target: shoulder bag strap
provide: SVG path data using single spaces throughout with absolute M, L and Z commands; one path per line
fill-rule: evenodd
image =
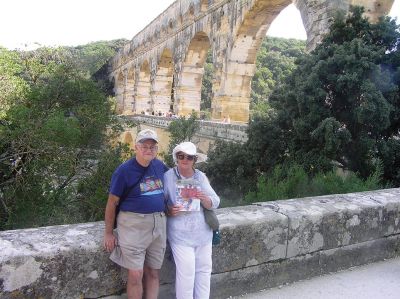
M 146 170 L 144 170 L 137 182 L 136 182 L 131 186 L 128 187 L 121 196 L 120 199 L 119 204 L 121 204 L 121 203 L 135 187 L 140 183 L 144 176 L 145 175 L 147 168 L 146 169 Z

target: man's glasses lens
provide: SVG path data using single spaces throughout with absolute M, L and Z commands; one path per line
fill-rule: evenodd
M 141 148 L 143 151 L 147 151 L 149 150 L 153 152 L 157 150 L 159 148 L 156 146 L 149 146 L 151 147 L 145 146 L 141 146 Z
M 196 156 L 189 155 L 179 154 L 178 153 L 177 158 L 180 160 L 184 160 L 185 156 L 186 158 L 186 159 L 190 161 L 194 160 Z

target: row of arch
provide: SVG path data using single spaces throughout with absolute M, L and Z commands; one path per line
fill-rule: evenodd
M 315 37 L 327 30 L 330 17 L 338 10 L 345 10 L 357 0 L 340 0 L 341 3 L 323 0 L 319 4 L 308 0 L 225 0 L 221 1 L 207 0 L 177 0 L 164 13 L 141 32 L 114 58 L 111 77 L 114 82 L 114 89 L 117 99 L 118 113 L 125 114 L 141 113 L 163 115 L 170 112 L 180 115 L 187 115 L 194 111 L 200 111 L 201 88 L 204 71 L 204 65 L 208 51 L 212 51 L 213 68 L 211 113 L 214 119 L 221 119 L 228 116 L 233 121 L 248 122 L 251 87 L 251 80 L 255 72 L 256 55 L 272 22 L 282 10 L 293 2 L 299 10 L 307 33 L 308 47 L 319 40 Z M 166 22 L 170 23 L 174 15 L 180 16 L 182 12 L 177 6 L 184 6 L 188 16 L 183 25 L 161 40 L 154 40 L 154 34 L 158 28 L 164 28 Z M 370 13 L 387 14 L 394 0 L 388 0 L 383 11 L 381 6 Z M 368 0 L 367 4 L 374 1 Z
M 152 73 L 150 60 L 143 60 L 139 66 L 132 66 L 118 73 L 114 86 L 118 104 L 118 112 L 122 114 L 130 114 L 139 113 L 164 115 L 170 112 L 180 115 L 185 115 L 191 113 L 191 111 L 200 111 L 201 84 L 204 70 L 204 66 L 207 54 L 210 48 L 210 40 L 205 32 L 198 32 L 193 38 L 190 43 L 179 75 L 181 79 L 179 86 L 176 71 L 172 50 L 168 48 L 163 49 L 162 53 L 156 63 L 156 72 Z M 178 100 L 183 98 L 187 99 L 183 102 Z

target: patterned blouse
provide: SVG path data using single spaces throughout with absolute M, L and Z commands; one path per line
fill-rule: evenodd
M 205 245 L 212 242 L 212 230 L 205 221 L 202 205 L 200 207 L 200 211 L 193 211 L 181 212 L 176 216 L 169 216 L 167 222 L 167 235 L 169 243 L 174 243 L 180 245 L 193 247 Z M 164 193 L 168 203 L 168 205 L 174 205 L 177 200 L 177 182 L 179 179 L 175 170 L 177 168 L 173 168 L 164 173 Z M 212 202 L 212 209 L 216 209 L 219 205 L 220 199 L 211 186 L 206 175 L 202 172 L 196 169 L 194 175 L 190 178 L 181 176 L 181 179 L 192 179 L 198 181 L 202 192 L 208 195 Z

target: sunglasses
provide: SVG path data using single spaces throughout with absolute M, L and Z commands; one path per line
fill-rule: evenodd
M 193 155 L 177 154 L 176 156 L 178 160 L 184 160 L 185 158 L 185 156 L 188 161 L 192 161 L 195 160 L 196 162 L 197 156 Z

